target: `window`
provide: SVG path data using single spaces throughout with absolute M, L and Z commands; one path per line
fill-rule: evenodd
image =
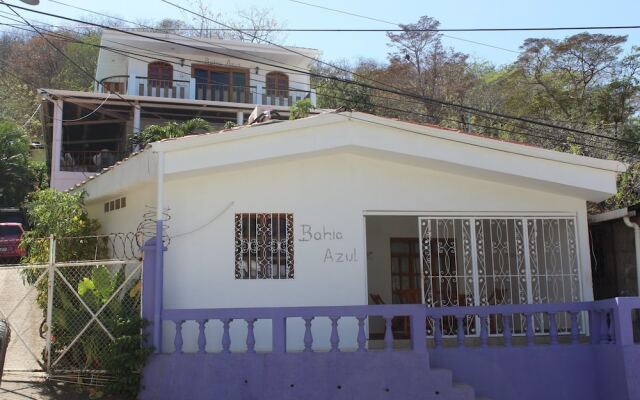
M 153 62 L 148 64 L 148 68 L 147 77 L 150 85 L 153 86 L 170 87 L 173 83 L 173 69 L 172 65 L 165 62 Z
M 196 81 L 196 99 L 201 100 L 226 101 L 244 103 L 249 102 L 250 98 L 249 77 L 249 71 L 246 69 L 224 67 L 196 66 L 193 69 L 193 75 Z
M 539 304 L 577 302 L 581 300 L 576 227 L 575 218 L 550 216 L 496 217 L 464 217 L 452 216 L 420 218 L 424 298 L 427 307 L 474 306 L 521 304 Z M 514 334 L 525 334 L 526 322 L 521 315 L 513 315 L 509 323 Z M 568 313 L 557 313 L 557 329 L 562 333 L 570 332 L 571 322 Z M 547 332 L 549 328 L 548 317 L 536 314 L 533 320 L 535 333 Z M 502 318 L 493 314 L 489 320 L 489 334 L 501 334 L 503 327 Z M 456 321 L 444 318 L 442 328 L 444 334 L 455 335 Z M 466 330 L 473 333 L 479 332 L 477 320 L 469 319 Z M 582 328 L 582 320 L 577 321 Z
M 114 200 L 109 201 L 104 203 L 104 211 L 105 213 L 114 211 L 126 207 L 126 197 L 122 197 Z
M 288 97 L 289 80 L 287 75 L 281 72 L 271 72 L 266 75 L 266 82 L 267 94 L 268 96 L 283 97 Z
M 292 279 L 294 275 L 293 218 L 293 214 L 283 213 L 244 213 L 235 215 L 235 279 Z

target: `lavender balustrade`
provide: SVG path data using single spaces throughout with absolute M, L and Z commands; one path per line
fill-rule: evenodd
M 330 334 L 323 339 L 331 346 L 326 351 L 341 352 L 341 343 L 355 340 L 357 352 L 368 352 L 366 325 L 367 318 L 382 317 L 385 323 L 384 336 L 384 350 L 388 352 L 394 351 L 393 318 L 409 318 L 411 351 L 419 353 L 427 353 L 427 327 L 432 331 L 435 348 L 443 347 L 444 330 L 453 331 L 452 341 L 459 347 L 471 346 L 465 340 L 469 337 L 480 338 L 474 342 L 482 347 L 497 345 L 508 347 L 519 345 L 533 346 L 545 344 L 554 346 L 568 344 L 633 344 L 633 332 L 630 311 L 640 305 L 640 299 L 625 298 L 600 301 L 560 304 L 543 304 L 432 308 L 417 304 L 309 307 L 214 309 L 180 309 L 164 310 L 162 316 L 164 320 L 173 321 L 175 328 L 174 340 L 175 354 L 183 353 L 183 338 L 182 327 L 185 321 L 194 321 L 198 327 L 197 342 L 198 353 L 205 353 L 207 341 L 205 326 L 209 320 L 218 320 L 222 322 L 221 353 L 230 353 L 231 342 L 230 323 L 234 320 L 245 323 L 247 330 L 245 341 L 247 353 L 256 353 L 256 332 L 254 327 L 257 320 L 271 320 L 272 353 L 287 353 L 287 320 L 302 319 L 304 323 L 304 332 L 301 339 L 305 352 L 314 352 L 314 339 L 312 326 L 317 318 L 328 318 L 330 322 Z M 356 321 L 351 338 L 341 338 L 339 328 L 349 317 Z M 479 335 L 468 328 L 468 321 L 479 321 Z M 499 324 L 500 340 L 496 342 L 489 333 Z M 512 322 L 516 320 L 522 321 L 521 331 L 516 335 Z M 561 316 L 567 316 L 567 325 L 559 330 L 558 321 Z M 516 343 L 515 336 L 524 338 Z M 568 340 L 559 340 L 563 334 Z M 543 325 L 536 328 L 536 322 Z M 539 336 L 545 339 L 538 341 Z

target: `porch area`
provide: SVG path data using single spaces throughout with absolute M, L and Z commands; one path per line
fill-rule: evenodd
M 366 399 L 415 397 L 425 399 L 474 399 L 480 397 L 494 399 L 640 399 L 638 384 L 640 355 L 639 337 L 634 337 L 632 317 L 640 308 L 640 298 L 617 298 L 603 301 L 555 304 L 436 308 L 419 305 L 384 305 L 231 309 L 170 309 L 162 312 L 162 321 L 169 326 L 171 346 L 166 349 L 155 335 L 153 340 L 160 350 L 154 354 L 144 373 L 145 387 L 143 398 L 195 398 L 201 393 L 215 393 L 227 398 L 359 398 Z M 385 320 L 385 335 L 381 341 L 367 339 L 367 327 L 373 316 Z M 412 326 L 408 339 L 397 339 L 392 329 L 393 318 L 407 318 Z M 502 320 L 503 328 L 499 336 L 489 337 L 490 319 Z M 519 337 L 509 322 L 520 318 L 525 321 L 525 335 Z M 537 336 L 534 329 L 536 319 L 546 320 L 549 331 Z M 470 319 L 479 321 L 479 335 L 469 333 L 464 324 Z M 567 331 L 559 330 L 559 321 L 566 316 L 571 325 Z M 454 336 L 448 338 L 442 328 L 453 323 Z M 242 343 L 233 343 L 239 329 L 244 333 Z M 301 332 L 291 329 L 298 324 L 305 326 Z

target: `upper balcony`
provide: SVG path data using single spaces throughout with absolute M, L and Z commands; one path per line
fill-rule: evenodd
M 308 97 L 315 106 L 316 95 L 315 90 L 281 89 L 266 88 L 262 85 L 243 86 L 220 83 L 199 82 L 194 78 L 189 80 L 173 79 L 158 79 L 145 76 L 116 75 L 102 79 L 97 90 L 102 93 L 107 93 L 111 91 L 123 94 L 164 98 L 215 101 L 246 104 L 280 106 L 289 107 L 297 101 Z
M 200 39 L 196 41 L 178 35 L 151 33 L 144 33 L 143 37 L 134 37 L 119 32 L 105 31 L 101 37 L 104 48 L 100 50 L 95 79 L 100 82 L 95 88 L 96 92 L 104 93 L 110 91 L 136 96 L 222 102 L 229 103 L 289 107 L 299 100 L 309 97 L 315 106 L 315 91 L 311 89 L 309 72 L 313 61 L 320 55 L 317 50 L 302 48 L 287 48 L 280 46 L 213 39 Z M 137 52 L 135 58 L 126 55 L 132 48 Z

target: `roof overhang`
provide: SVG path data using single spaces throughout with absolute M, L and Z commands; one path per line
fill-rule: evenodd
M 210 111 L 231 112 L 241 111 L 249 114 L 257 105 L 253 104 L 216 101 L 198 100 L 156 97 L 119 94 L 118 95 L 105 93 L 75 91 L 44 88 L 38 90 L 44 100 L 53 100 L 58 99 L 76 102 L 83 102 L 99 104 L 106 100 L 105 104 L 131 106 L 134 104 L 143 108 L 177 108 L 193 110 L 200 110 L 205 109 Z M 286 106 L 263 106 L 286 115 L 290 112 L 290 107 Z M 321 111 L 316 109 L 311 111 L 312 115 Z
M 219 55 L 237 58 L 246 58 L 253 59 L 257 62 L 275 62 L 284 65 L 291 65 L 307 69 L 311 63 L 320 56 L 320 52 L 316 49 L 245 42 L 236 40 L 205 38 L 195 38 L 169 33 L 139 32 L 126 33 L 110 30 L 105 30 L 101 38 L 103 45 L 113 48 L 128 51 L 132 45 L 137 48 L 139 53 L 146 53 L 152 58 L 157 57 L 158 52 L 169 53 L 178 57 Z
M 326 113 L 298 120 L 254 125 L 212 134 L 196 135 L 152 143 L 145 151 L 148 157 L 159 152 L 165 153 L 165 173 L 169 179 L 223 169 L 236 168 L 279 160 L 315 156 L 329 153 L 346 152 L 434 170 L 554 193 L 596 202 L 602 201 L 616 192 L 616 180 L 618 173 L 625 171 L 627 166 L 617 161 L 596 159 L 472 135 L 437 127 L 418 125 L 360 113 Z M 153 181 L 154 176 L 147 176 L 147 181 Z

